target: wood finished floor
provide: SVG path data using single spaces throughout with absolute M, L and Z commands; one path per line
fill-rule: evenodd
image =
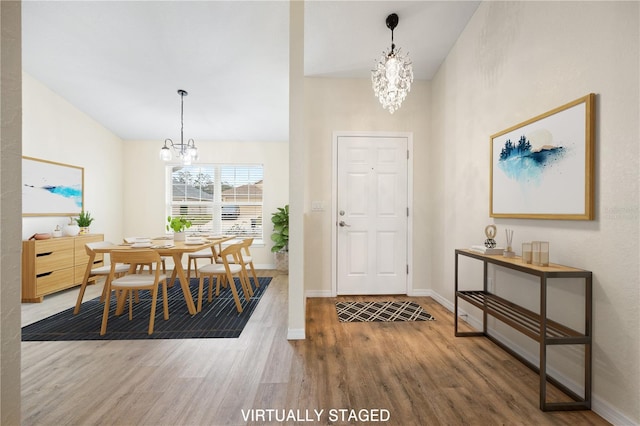
M 22 342 L 22 425 L 199 425 L 326 424 L 374 424 L 370 422 L 330 422 L 329 409 L 389 409 L 389 425 L 602 425 L 609 424 L 592 412 L 543 413 L 538 408 L 538 376 L 485 338 L 453 338 L 453 315 L 429 297 L 412 298 L 435 317 L 437 321 L 405 323 L 338 323 L 333 298 L 307 300 L 307 340 L 286 341 L 288 276 L 272 271 L 259 271 L 260 276 L 275 276 L 239 339 L 209 339 L 142 341 Z M 23 304 L 23 326 L 74 305 L 77 289 L 45 298 L 42 304 Z M 300 421 L 276 422 L 244 421 L 242 413 L 260 414 L 259 409 L 274 409 L 273 415 L 292 415 L 301 420 L 315 418 L 314 409 L 324 409 L 320 422 Z M 102 285 L 89 286 L 87 299 L 99 294 Z M 366 298 L 341 298 L 347 300 L 362 300 Z M 391 297 L 402 301 L 407 297 Z

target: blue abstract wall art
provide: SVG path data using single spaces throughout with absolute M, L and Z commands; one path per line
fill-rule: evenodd
M 80 167 L 27 157 L 23 157 L 22 166 L 22 182 L 23 216 L 76 216 L 83 208 L 83 191 L 84 169 Z

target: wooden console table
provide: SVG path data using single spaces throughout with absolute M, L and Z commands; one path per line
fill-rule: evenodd
M 545 267 L 522 263 L 521 258 L 506 258 L 501 255 L 486 255 L 463 249 L 455 249 L 455 297 L 454 324 L 456 337 L 477 336 L 485 336 L 513 356 L 538 373 L 540 377 L 540 410 L 548 411 L 586 410 L 591 408 L 592 356 L 592 272 L 580 269 L 554 264 Z M 585 332 L 581 333 L 547 318 L 547 281 L 551 278 L 583 278 L 585 283 Z M 539 313 L 532 312 L 514 303 L 489 292 L 487 274 L 489 263 L 539 277 L 540 281 L 540 290 Z M 547 358 L 546 354 L 548 345 L 577 345 L 584 345 L 584 398 L 547 374 L 546 368 Z M 540 353 L 539 366 L 534 365 L 498 340 L 487 331 L 487 315 L 492 316 L 538 342 Z M 458 266 L 459 255 L 482 261 L 484 266 L 483 279 L 483 290 L 459 291 Z M 462 332 L 458 331 L 458 299 L 462 299 L 483 311 L 483 331 Z M 575 401 L 566 402 L 546 402 L 546 389 L 547 381 L 555 386 Z

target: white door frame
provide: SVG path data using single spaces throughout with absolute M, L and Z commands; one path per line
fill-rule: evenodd
M 399 137 L 406 137 L 409 159 L 407 167 L 407 200 L 409 211 L 409 215 L 407 223 L 407 262 L 408 266 L 407 283 L 407 295 L 413 295 L 413 250 L 413 166 L 413 132 L 384 132 L 362 131 L 334 131 L 332 137 L 332 183 L 331 216 L 332 231 L 331 238 L 331 279 L 332 283 L 331 296 L 336 298 L 337 294 L 337 224 L 338 220 L 337 213 L 337 197 L 338 163 L 337 146 L 338 138 L 343 136 L 360 137 L 386 137 L 390 138 Z

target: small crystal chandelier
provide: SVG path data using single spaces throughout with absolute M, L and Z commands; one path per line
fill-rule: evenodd
M 171 161 L 172 157 L 172 153 L 167 144 L 168 143 L 175 150 L 177 157 L 182 160 L 183 165 L 189 165 L 198 159 L 198 151 L 193 139 L 189 139 L 185 144 L 183 137 L 184 118 L 183 103 L 184 96 L 188 96 L 188 92 L 181 89 L 177 91 L 181 98 L 181 128 L 180 143 L 175 143 L 169 138 L 165 139 L 164 144 L 160 152 L 160 158 L 165 161 Z
M 372 70 L 372 85 L 375 94 L 378 98 L 383 107 L 391 113 L 399 109 L 406 96 L 410 89 L 413 78 L 412 62 L 408 57 L 402 55 L 399 47 L 396 51 L 393 41 L 393 32 L 399 21 L 398 15 L 394 13 L 388 16 L 386 20 L 386 25 L 391 31 L 391 49 L 383 52 L 381 59 L 377 62 L 376 69 Z

